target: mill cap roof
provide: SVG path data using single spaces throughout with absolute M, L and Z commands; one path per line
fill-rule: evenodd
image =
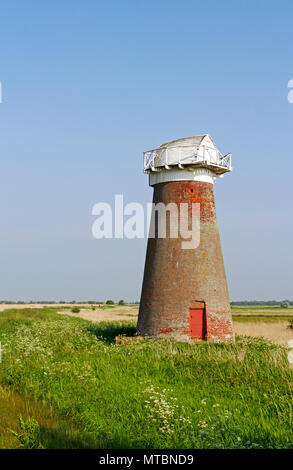
M 179 169 L 196 168 L 208 168 L 213 171 L 216 175 L 220 175 L 232 170 L 231 161 L 231 153 L 223 156 L 217 148 L 212 138 L 209 134 L 202 134 L 170 141 L 163 144 L 158 148 L 144 152 L 144 172 L 149 173 L 159 171 L 172 169 L 177 166 Z

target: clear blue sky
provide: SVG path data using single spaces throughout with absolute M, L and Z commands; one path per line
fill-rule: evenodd
M 168 140 L 201 133 L 210 133 L 223 153 L 232 152 L 234 172 L 215 184 L 217 207 L 226 269 L 231 299 L 274 299 L 293 298 L 292 274 L 293 258 L 292 184 L 293 160 L 292 150 L 293 106 L 287 99 L 287 82 L 293 78 L 292 1 L 208 1 L 168 0 L 128 1 L 69 0 L 33 1 L 12 0 L 1 3 L 0 28 L 0 78 L 3 90 L 3 102 L 0 106 L 1 196 L 0 299 L 30 299 L 82 300 L 114 298 L 139 299 L 143 272 L 146 240 L 94 240 L 91 234 L 92 206 L 98 201 L 113 202 L 114 194 L 123 194 L 126 202 L 136 201 L 144 203 L 151 201 L 152 191 L 142 170 L 142 151 L 155 147 Z

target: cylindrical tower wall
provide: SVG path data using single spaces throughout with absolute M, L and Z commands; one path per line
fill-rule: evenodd
M 201 181 L 171 181 L 154 185 L 153 203 L 176 204 L 180 212 L 180 203 L 188 203 L 191 211 L 191 203 L 200 203 L 200 242 L 198 247 L 193 249 L 182 249 L 182 237 L 170 238 L 170 228 L 167 223 L 166 238 L 149 238 L 148 242 L 138 322 L 138 330 L 140 334 L 153 337 L 162 336 L 170 336 L 182 341 L 189 341 L 195 338 L 204 339 L 215 342 L 222 341 L 234 341 L 234 336 L 229 299 L 215 207 L 213 184 Z M 202 335 L 198 334 L 198 329 L 202 330 Z

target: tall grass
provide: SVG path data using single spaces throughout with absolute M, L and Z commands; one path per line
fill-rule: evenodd
M 28 395 L 18 393 L 10 387 L 4 386 L 0 386 L 0 448 L 17 448 L 19 447 L 30 448 L 34 447 L 33 443 L 39 442 L 38 447 L 53 448 L 84 448 L 92 446 L 89 436 L 85 435 L 84 431 L 76 426 L 73 420 L 69 421 L 61 418 L 53 407 L 47 403 L 40 400 L 33 399 Z M 32 430 L 31 424 L 36 423 Z M 40 434 L 36 437 L 36 431 Z
M 33 312 L 7 311 L 0 314 L 0 338 L 3 348 L 3 361 L 0 367 L 0 381 L 18 391 L 53 407 L 70 427 L 74 422 L 88 440 L 88 445 L 103 448 L 210 448 L 293 447 L 292 411 L 292 372 L 288 366 L 286 349 L 261 339 L 242 337 L 233 345 L 201 343 L 188 344 L 167 340 L 146 340 L 139 343 L 115 346 L 114 339 L 117 334 L 135 334 L 135 327 L 133 323 L 124 322 L 92 324 L 81 319 L 59 316 L 52 310 L 41 309 Z

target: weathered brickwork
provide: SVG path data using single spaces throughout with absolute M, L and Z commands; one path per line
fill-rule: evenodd
M 215 208 L 213 184 L 197 181 L 180 181 L 174 182 L 161 183 L 154 186 L 154 203 L 162 202 L 167 204 L 172 202 L 178 204 L 186 202 L 200 203 L 200 246 L 195 249 L 182 249 L 181 238 L 169 238 L 169 228 L 167 223 L 167 238 L 149 238 L 147 250 L 143 283 L 138 322 L 138 332 L 142 335 L 147 335 L 152 337 L 163 336 L 171 336 L 183 341 L 191 341 L 190 310 L 197 303 L 205 306 L 205 339 L 212 342 L 227 341 L 234 341 L 234 336 L 230 306 Z

